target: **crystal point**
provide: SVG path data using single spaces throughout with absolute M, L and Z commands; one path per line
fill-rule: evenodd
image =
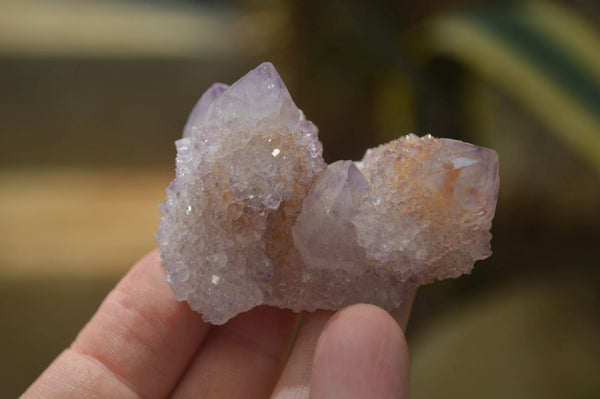
M 351 219 L 358 209 L 364 191 L 368 185 L 367 180 L 351 161 L 338 161 L 328 166 L 326 170 L 320 174 L 304 201 L 304 206 L 294 225 L 292 232 L 295 245 L 298 249 L 306 266 L 312 268 L 333 271 L 337 269 L 348 272 L 361 273 L 366 266 L 364 250 L 355 245 L 356 239 L 356 231 Z
M 185 127 L 184 130 L 183 137 L 190 137 L 197 126 L 201 126 L 206 120 L 209 108 L 219 96 L 225 92 L 229 86 L 221 83 L 214 83 L 201 97 L 191 112 Z

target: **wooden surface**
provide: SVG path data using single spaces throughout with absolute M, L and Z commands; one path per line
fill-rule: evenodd
M 173 172 L 125 169 L 37 168 L 33 169 L 3 169 L 0 174 L 0 277 L 12 278 L 52 276 L 59 277 L 101 277 L 124 273 L 133 262 L 155 246 L 154 234 L 158 226 L 160 216 L 156 205 L 164 199 L 166 186 L 173 177 Z

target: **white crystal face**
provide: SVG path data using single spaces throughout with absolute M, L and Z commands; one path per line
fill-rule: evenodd
M 498 157 L 494 151 L 458 141 L 410 135 L 368 151 L 362 162 L 340 161 L 327 166 L 322 159 L 322 147 L 317 137 L 317 129 L 294 104 L 283 82 L 271 64 L 263 63 L 232 85 L 215 84 L 202 96 L 189 117 L 182 139 L 177 141 L 176 177 L 167 189 L 167 198 L 159 207 L 162 217 L 157 235 L 163 266 L 177 299 L 186 301 L 209 322 L 221 325 L 237 314 L 262 304 L 295 310 L 337 309 L 353 303 L 366 302 L 391 310 L 399 306 L 413 286 L 470 272 L 475 261 L 490 256 L 490 230 L 498 191 Z

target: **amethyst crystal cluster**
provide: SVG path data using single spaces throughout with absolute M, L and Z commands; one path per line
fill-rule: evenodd
M 263 304 L 295 310 L 336 309 L 357 302 L 371 303 L 390 310 L 399 306 L 413 287 L 438 279 L 458 276 L 471 270 L 475 261 L 490 256 L 490 230 L 498 192 L 498 158 L 495 151 L 454 140 L 409 135 L 368 151 L 361 162 L 341 161 L 328 165 L 324 163 L 316 128 L 295 105 L 279 75 L 270 63 L 263 63 L 231 86 L 216 83 L 204 93 L 191 113 L 182 138 L 177 141 L 176 177 L 167 188 L 167 198 L 159 207 L 163 215 L 157 235 L 163 266 L 177 299 L 186 301 L 209 322 L 221 325 L 237 314 Z

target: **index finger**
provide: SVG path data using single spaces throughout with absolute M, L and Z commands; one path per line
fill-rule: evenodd
M 199 314 L 191 310 L 187 304 L 176 301 L 160 264 L 160 257 L 156 249 L 138 262 L 107 297 L 89 323 L 85 326 L 69 349 L 63 352 L 28 390 L 23 397 L 47 396 L 64 398 L 79 397 L 84 392 L 96 397 L 129 397 L 159 398 L 168 395 L 172 390 L 209 330 L 209 325 L 203 322 Z

